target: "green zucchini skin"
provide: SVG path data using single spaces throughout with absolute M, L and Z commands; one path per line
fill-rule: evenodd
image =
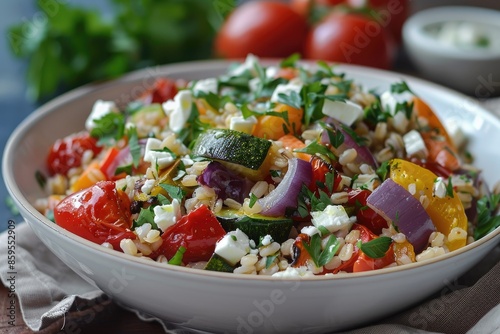
M 241 165 L 252 170 L 258 170 L 264 162 L 272 145 L 270 141 L 241 132 L 227 129 L 210 129 L 200 134 L 195 143 L 192 150 L 192 155 Z
M 228 263 L 228 262 L 218 255 L 218 254 L 214 253 L 211 257 L 209 261 L 207 263 L 204 269 L 205 270 L 221 272 L 227 272 L 231 273 L 233 272 L 235 268 Z
M 270 235 L 274 241 L 281 243 L 288 239 L 293 224 L 293 220 L 285 217 L 270 217 L 259 215 L 254 215 L 250 216 L 244 215 L 240 215 L 233 210 L 222 210 L 216 217 L 226 231 L 227 232 L 236 230 L 237 228 L 244 232 L 245 234 L 257 244 L 259 244 L 261 238 L 266 235 Z

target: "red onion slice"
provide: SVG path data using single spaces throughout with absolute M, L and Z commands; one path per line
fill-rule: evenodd
M 436 229 L 430 217 L 425 210 L 420 202 L 409 192 L 403 187 L 395 182 L 391 179 L 387 179 L 367 197 L 367 205 L 390 222 L 392 221 L 397 227 L 401 233 L 405 234 L 408 241 L 413 245 L 414 249 L 417 254 L 423 251 L 427 246 L 430 234 L 436 230 Z
M 288 170 L 283 179 L 275 189 L 266 196 L 258 200 L 258 202 L 262 208 L 261 215 L 277 217 L 284 215 L 287 208 L 291 207 L 293 208 L 297 207 L 298 200 L 298 196 L 301 190 L 303 184 L 308 185 L 310 184 L 312 177 L 312 168 L 309 162 L 296 158 L 291 158 L 288 163 Z
M 357 156 L 354 161 L 358 164 L 366 163 L 375 169 L 378 168 L 378 163 L 368 147 L 358 144 L 354 138 L 346 131 L 344 127 L 349 128 L 344 124 L 332 118 L 328 118 L 324 121 L 329 125 L 333 126 L 336 131 L 340 131 L 344 137 L 344 141 L 337 149 L 338 153 L 341 153 L 346 150 L 352 148 L 357 151 Z M 321 137 L 321 143 L 330 143 L 329 137 L 325 130 Z
M 120 151 L 117 155 L 113 161 L 106 170 L 105 172 L 108 178 L 109 179 L 113 179 L 112 178 L 115 174 L 116 169 L 121 166 L 131 163 L 132 159 L 131 155 L 130 154 L 130 148 L 131 147 L 127 146 L 120 150 Z

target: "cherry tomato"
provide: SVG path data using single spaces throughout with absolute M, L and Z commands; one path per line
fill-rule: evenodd
M 319 187 L 326 182 L 326 174 L 335 172 L 335 170 L 332 165 L 329 164 L 322 159 L 317 156 L 312 156 L 310 160 L 312 167 L 313 176 L 312 177 L 311 184 L 309 185 L 309 189 L 315 192 L 318 196 L 318 188 L 326 192 L 330 197 L 331 193 L 328 190 L 328 185 L 324 187 Z M 331 189 L 335 192 L 339 186 L 340 182 L 343 180 L 339 173 L 335 173 L 333 181 L 333 185 L 331 185 Z
M 306 19 L 284 3 L 271 1 L 249 1 L 236 8 L 228 17 L 217 34 L 215 42 L 215 54 L 227 58 L 244 58 L 250 53 L 262 57 L 286 57 L 294 53 L 302 51 L 308 27 Z
M 383 228 L 387 228 L 388 224 L 386 220 L 372 209 L 366 205 L 366 201 L 371 192 L 368 190 L 355 189 L 348 192 L 348 200 L 347 205 L 353 206 L 356 210 L 356 214 L 357 222 L 362 225 L 368 228 L 372 232 L 378 235 L 381 233 Z
M 349 272 L 353 272 L 353 268 L 361 252 L 355 245 L 354 250 L 351 258 L 343 263 L 338 267 L 333 270 L 333 273 L 337 273 L 341 271 Z M 360 235 L 359 239 L 363 242 L 367 242 L 377 237 L 374 233 L 373 233 L 366 227 L 357 223 L 353 225 L 352 230 L 360 230 Z
M 315 7 L 331 7 L 343 4 L 347 1 L 343 0 L 291 0 L 290 5 L 294 10 L 303 16 L 307 18 L 311 13 Z
M 348 63 L 387 69 L 391 66 L 393 55 L 393 45 L 390 35 L 376 22 L 362 15 L 332 12 L 317 24 L 308 34 L 305 46 L 305 58 L 314 59 L 318 59 L 327 61 Z
M 175 81 L 168 79 L 160 78 L 155 81 L 153 88 L 145 92 L 139 99 L 141 101 L 146 105 L 157 103 L 162 103 L 170 99 L 174 98 L 178 91 L 178 89 Z
M 101 181 L 86 189 L 75 193 L 62 200 L 54 209 L 54 218 L 56 223 L 67 230 L 79 236 L 98 244 L 108 242 L 112 244 L 115 250 L 120 250 L 120 240 L 126 238 L 135 239 L 136 235 L 130 230 L 132 223 L 130 208 L 131 203 L 127 195 L 122 190 L 117 190 L 113 181 Z
M 307 266 L 307 264 L 308 260 L 312 259 L 306 248 L 304 246 L 304 242 L 309 243 L 311 238 L 308 234 L 302 233 L 300 233 L 295 239 L 293 246 L 294 254 L 294 260 L 292 264 L 291 265 L 292 267 L 296 267 Z
M 95 156 L 102 151 L 102 147 L 98 146 L 95 138 L 91 137 L 88 132 L 81 132 L 83 133 L 74 134 L 58 140 L 54 143 L 50 149 L 46 160 L 49 172 L 51 175 L 58 174 L 66 175 L 71 168 L 80 167 L 82 162 L 81 161 L 84 153 L 88 150 L 92 151 Z
M 170 260 L 175 254 L 181 245 L 187 249 L 183 255 L 183 262 L 185 263 L 209 260 L 215 249 L 216 242 L 223 237 L 226 233 L 210 209 L 203 205 L 184 216 L 162 234 L 163 243 L 157 251 L 152 254 L 152 259 L 162 254 Z
M 383 257 L 374 259 L 368 256 L 360 250 L 359 251 L 360 253 L 353 265 L 353 272 L 358 272 L 374 270 L 383 268 L 391 264 L 395 261 L 395 257 L 392 244 L 386 253 Z
M 408 0 L 346 0 L 348 5 L 354 8 L 358 8 L 363 7 L 369 10 L 368 13 L 373 19 L 390 32 L 394 40 L 399 44 L 401 43 L 402 27 L 408 16 L 410 7 Z

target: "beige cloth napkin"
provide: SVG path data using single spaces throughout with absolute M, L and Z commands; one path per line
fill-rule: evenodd
M 43 245 L 26 223 L 21 223 L 16 226 L 16 274 L 15 287 L 24 321 L 31 329 L 45 333 L 57 333 L 63 328 L 78 328 L 105 315 L 119 307 L 109 297 L 86 282 L 67 267 Z M 460 333 L 475 334 L 500 333 L 500 245 L 498 245 L 483 261 L 465 275 L 420 305 L 383 320 L 371 326 L 345 332 L 349 334 L 382 333 L 446 333 L 455 334 Z M 193 331 L 178 328 L 138 312 L 134 311 L 144 321 L 159 321 L 167 333 L 193 333 Z M 7 259 L 7 232 L 0 234 L 0 259 Z M 1 280 L 5 286 L 9 286 L 9 269 L 5 260 L 0 265 Z

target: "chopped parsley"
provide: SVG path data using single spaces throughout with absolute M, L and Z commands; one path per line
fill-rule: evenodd
M 299 59 L 300 61 L 301 56 L 299 53 L 295 53 L 282 60 L 279 65 L 281 69 L 282 68 L 293 67 L 293 68 L 296 67 L 296 64 Z
M 249 108 L 247 104 L 242 104 L 240 107 L 242 114 L 245 119 L 252 116 L 258 117 L 265 116 L 272 116 L 279 117 L 283 119 L 288 126 L 289 124 L 288 111 L 279 112 L 272 110 L 259 111 L 255 111 Z
M 301 95 L 304 107 L 304 124 L 306 127 L 317 120 L 318 120 L 324 117 L 322 110 L 324 102 L 324 98 L 321 98 L 326 90 L 327 86 L 322 84 L 318 81 L 302 86 Z
M 390 237 L 382 236 L 363 243 L 359 240 L 357 245 L 361 250 L 364 253 L 369 257 L 375 259 L 384 257 L 386 253 L 389 249 L 393 241 Z
M 373 125 L 374 125 L 380 122 L 387 122 L 388 119 L 392 117 L 392 115 L 384 110 L 379 99 L 378 99 L 369 106 L 365 107 L 364 112 L 364 119 L 369 123 Z
M 257 196 L 256 196 L 252 193 L 250 193 L 250 197 L 249 206 L 250 208 L 254 208 L 253 207 L 257 201 L 258 200 Z
M 304 247 L 311 257 L 311 258 L 316 266 L 319 267 L 323 266 L 329 262 L 330 262 L 333 257 L 340 247 L 340 243 L 335 235 L 331 234 L 328 238 L 327 243 L 323 251 L 321 245 L 323 240 L 319 234 L 314 234 L 311 238 L 310 242 L 308 243 L 304 241 L 303 244 Z
M 35 178 L 37 182 L 40 187 L 40 188 L 44 189 L 47 182 L 47 178 L 46 177 L 43 173 L 38 170 L 35 173 Z
M 297 109 L 300 109 L 302 104 L 302 100 L 300 96 L 297 92 L 293 91 L 290 91 L 289 94 L 281 93 L 278 94 L 278 102 L 288 105 Z
M 153 230 L 154 229 L 158 229 L 157 225 L 154 221 L 154 217 L 153 206 L 151 206 L 147 208 L 141 208 L 141 210 L 136 220 L 133 221 L 133 227 L 134 229 L 147 223 L 151 224 Z
M 175 265 L 182 265 L 182 262 L 183 256 L 187 249 L 183 246 L 179 246 L 178 250 L 176 252 L 172 258 L 168 261 L 168 264 Z
M 380 179 L 380 180 L 384 181 L 387 177 L 389 172 L 389 161 L 385 161 L 377 168 L 376 173 Z
M 483 197 L 477 201 L 477 209 L 478 215 L 476 227 L 474 231 L 474 239 L 477 240 L 483 237 L 492 231 L 500 226 L 500 216 L 496 215 L 498 211 L 500 200 L 500 194 L 491 194 L 493 195 Z
M 186 192 L 180 187 L 174 185 L 166 184 L 163 183 L 159 185 L 168 193 L 168 195 L 173 199 L 171 200 L 176 199 L 181 203 L 186 194 Z
M 115 141 L 119 140 L 124 137 L 125 131 L 125 126 L 126 120 L 124 114 L 120 113 L 111 112 L 106 114 L 102 117 L 94 120 L 95 127 L 91 130 L 90 134 L 91 136 L 99 139 L 98 144 L 101 145 L 112 145 Z
M 330 160 L 330 161 L 334 161 L 338 160 L 334 153 L 327 148 L 316 141 L 312 141 L 312 142 L 307 145 L 307 146 L 300 149 L 294 149 L 294 152 L 299 152 L 314 155 L 318 154 Z
M 449 178 L 447 183 L 446 190 L 446 195 L 452 198 L 454 198 L 454 191 L 452 183 L 452 179 L 450 178 Z
M 141 157 L 141 147 L 139 144 L 137 131 L 136 127 L 132 127 L 127 129 L 126 135 L 128 138 L 128 143 L 132 160 L 133 166 L 136 167 L 139 165 Z
M 408 92 L 414 95 L 416 95 L 409 87 L 407 83 L 405 81 L 401 81 L 401 82 L 391 84 L 390 89 L 391 93 L 402 94 L 400 93 Z
M 332 129 L 330 126 L 323 122 L 320 123 L 320 124 L 326 132 L 328 136 L 330 142 L 333 147 L 338 148 L 344 143 L 344 134 L 340 131 Z
M 317 190 L 318 196 L 305 185 L 303 185 L 298 197 L 298 211 L 299 215 L 303 218 L 309 216 L 311 211 L 323 211 L 327 206 L 331 204 L 331 200 L 329 195 L 324 191 L 320 189 Z

